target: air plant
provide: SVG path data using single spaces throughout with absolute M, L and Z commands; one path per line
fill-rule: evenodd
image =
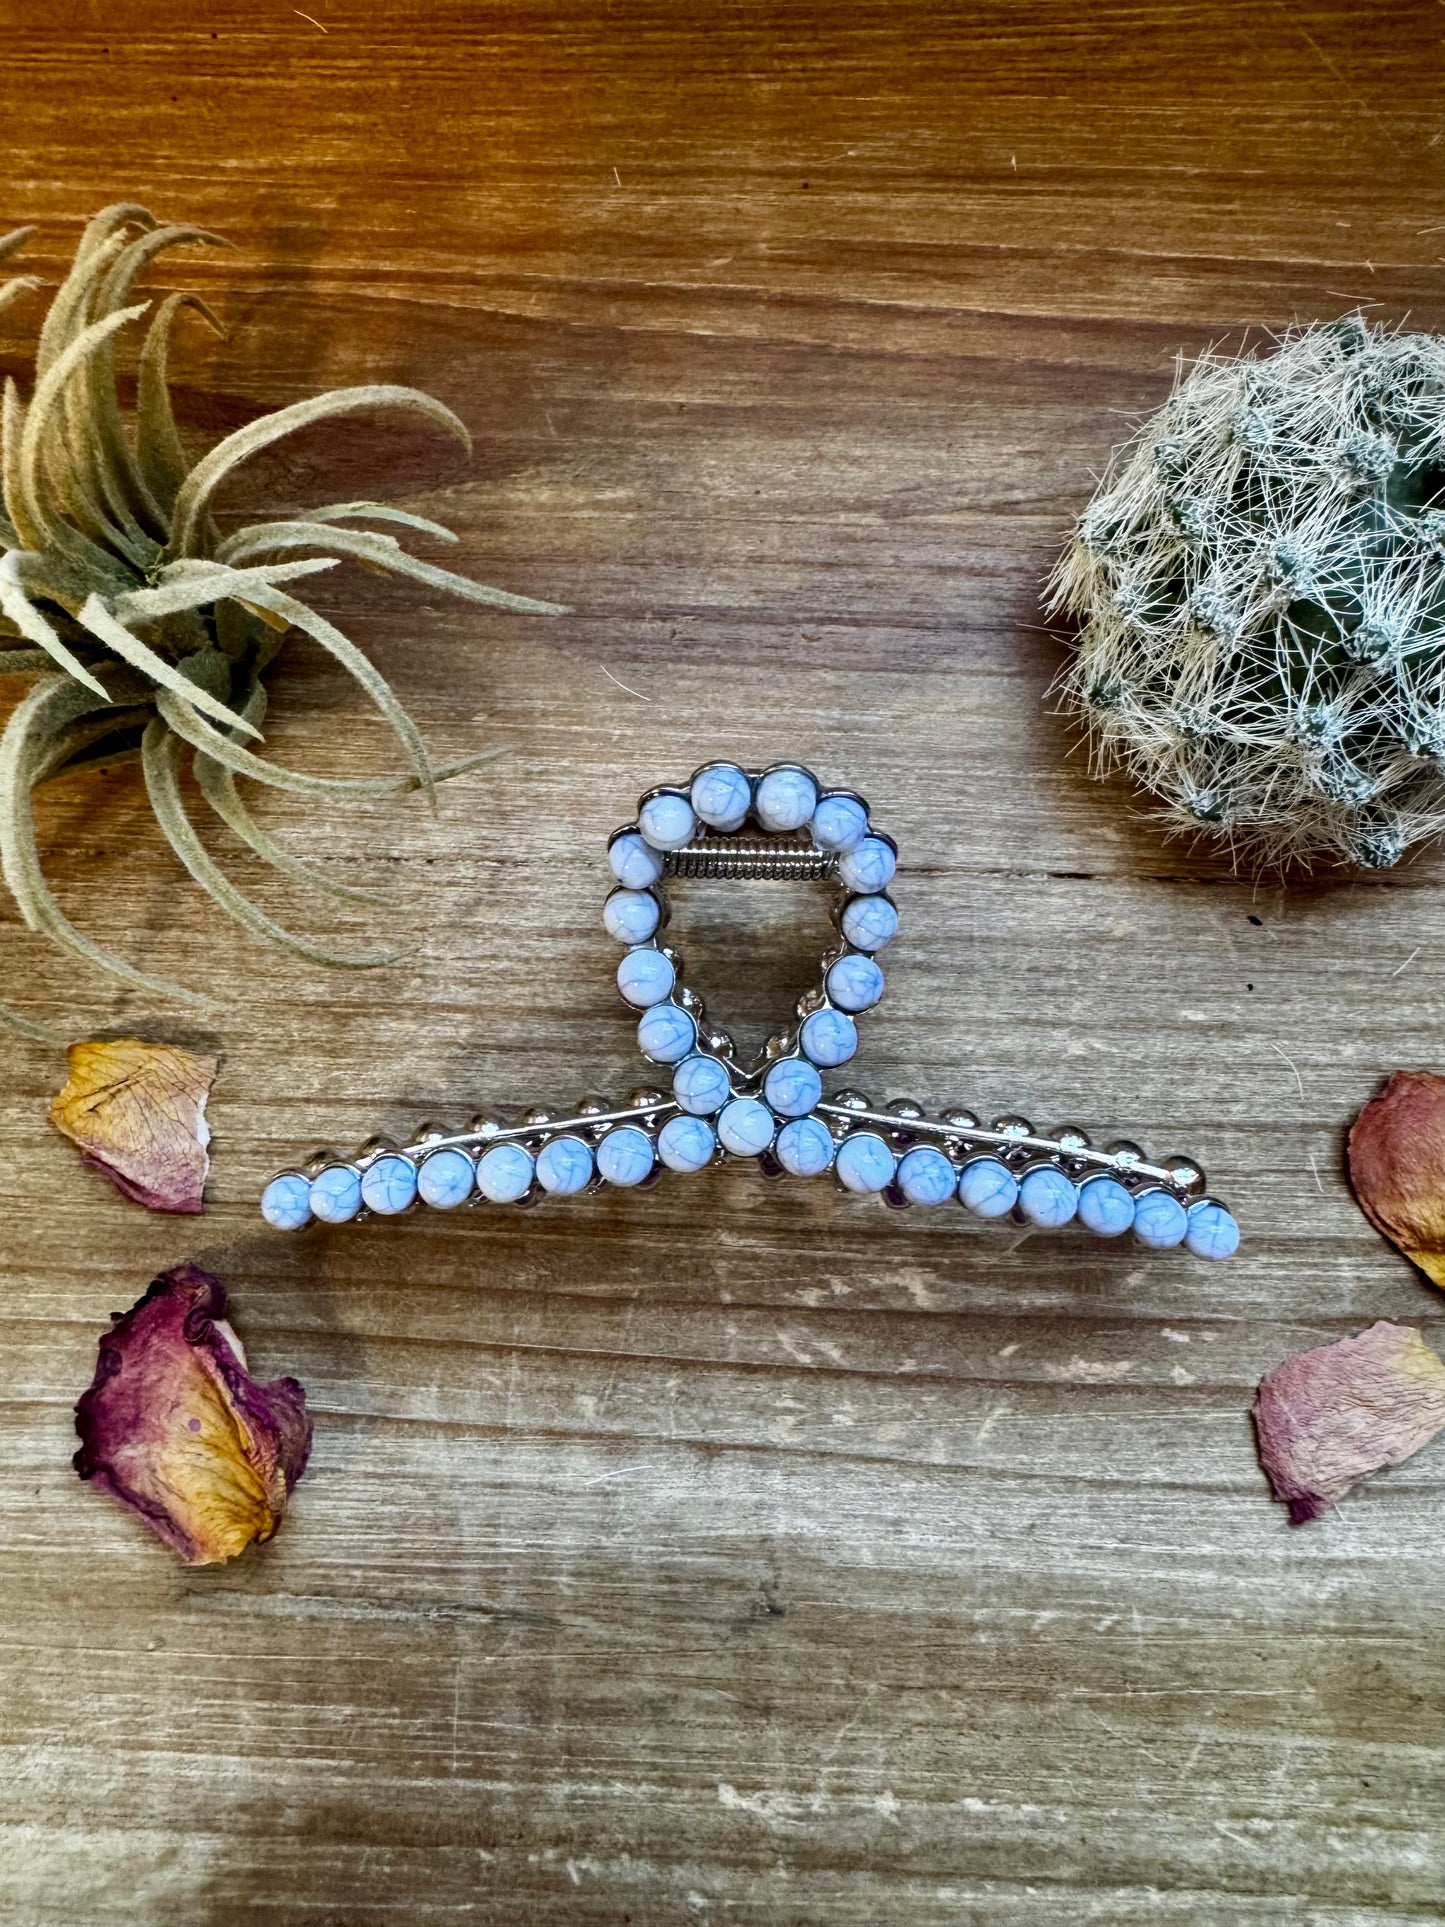
M 1262 359 L 1210 353 L 1179 373 L 1171 398 L 1115 456 L 1052 579 L 1051 606 L 1078 619 L 1077 649 L 1062 681 L 1066 705 L 1084 721 L 1098 769 L 1122 766 L 1160 799 L 1173 826 L 1221 833 L 1240 856 L 1262 865 L 1323 860 L 1375 867 L 1393 865 L 1408 847 L 1445 831 L 1445 338 L 1392 332 L 1353 317 L 1289 333 Z
M 32 812 L 34 789 L 89 764 L 138 757 L 154 816 L 189 874 L 246 930 L 297 955 L 328 963 L 367 967 L 386 955 L 338 955 L 284 929 L 248 899 L 207 851 L 189 815 L 179 778 L 188 757 L 204 804 L 271 867 L 336 897 L 373 900 L 306 867 L 255 820 L 236 783 L 242 777 L 327 802 L 422 789 L 434 803 L 436 783 L 488 759 L 485 755 L 434 768 L 417 729 L 385 679 L 346 636 L 292 592 L 291 586 L 348 558 L 504 610 L 557 615 L 559 606 L 489 588 L 413 556 L 389 533 L 349 524 L 390 523 L 450 541 L 456 538 L 439 524 L 372 501 L 337 502 L 221 534 L 212 513 L 218 487 L 249 457 L 314 422 L 382 407 L 412 410 L 471 446 L 465 425 L 438 400 L 408 387 L 371 384 L 328 392 L 252 421 L 192 463 L 178 434 L 167 389 L 167 351 L 174 322 L 188 309 L 220 329 L 200 297 L 179 291 L 163 298 L 141 340 L 133 417 L 128 427 L 117 391 L 116 338 L 151 306 L 130 299 L 138 278 L 163 250 L 184 243 L 225 244 L 199 228 L 161 224 L 140 205 L 109 206 L 85 228 L 71 271 L 53 296 L 40 332 L 29 404 L 7 380 L 0 434 L 4 510 L 0 530 L 0 675 L 35 678 L 0 736 L 0 868 L 26 924 L 112 977 L 143 990 L 200 1002 L 193 992 L 142 971 L 82 933 L 63 914 L 42 873 Z M 404 751 L 408 771 L 394 779 L 331 779 L 287 769 L 256 753 L 267 702 L 265 679 L 291 631 L 310 637 L 351 674 L 391 725 Z M 0 308 L 41 285 L 21 276 L 0 286 Z M 22 228 L 0 240 L 0 260 L 16 252 L 34 230 Z

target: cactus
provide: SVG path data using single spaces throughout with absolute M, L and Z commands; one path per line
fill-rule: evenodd
M 1120 765 L 1163 801 L 1166 822 L 1224 836 L 1237 859 L 1261 867 L 1322 861 L 1380 868 L 1445 830 L 1445 338 L 1388 331 L 1354 316 L 1288 332 L 1267 356 L 1238 358 L 1211 351 L 1178 373 L 1171 398 L 1116 455 L 1050 579 L 1049 609 L 1077 619 L 1077 646 L 1060 681 L 1064 707 L 1085 721 L 1097 774 Z

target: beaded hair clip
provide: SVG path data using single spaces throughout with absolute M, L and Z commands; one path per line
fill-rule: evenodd
M 1239 1228 L 1223 1204 L 1205 1195 L 1205 1174 L 1194 1160 L 1176 1156 L 1151 1164 L 1137 1145 L 1120 1141 L 1096 1150 L 1082 1131 L 1069 1127 L 1040 1135 L 1024 1117 L 1001 1116 L 986 1126 L 967 1109 L 949 1108 L 930 1119 L 916 1103 L 899 1099 L 879 1109 L 855 1090 L 824 1096 L 821 1073 L 847 1064 L 858 1048 L 857 1018 L 880 1001 L 885 983 L 876 956 L 897 934 L 898 914 L 888 890 L 898 861 L 893 838 L 871 827 L 867 803 L 850 790 L 823 790 L 807 769 L 786 763 L 759 773 L 714 761 L 681 786 L 660 786 L 642 795 L 636 820 L 611 836 L 607 856 L 616 883 L 603 908 L 604 927 L 625 949 L 616 978 L 623 1000 L 638 1013 L 637 1041 L 645 1059 L 670 1071 L 671 1089 L 639 1087 L 620 1105 L 589 1097 L 567 1115 L 532 1107 L 513 1119 L 482 1112 L 457 1135 L 431 1129 L 406 1146 L 374 1139 L 351 1160 L 320 1152 L 306 1168 L 281 1172 L 264 1188 L 262 1214 L 278 1230 L 403 1213 L 418 1201 L 439 1211 L 477 1203 L 525 1205 L 609 1185 L 646 1188 L 667 1170 L 691 1174 L 724 1159 L 754 1158 L 767 1176 L 819 1177 L 829 1172 L 846 1192 L 881 1195 L 892 1206 L 960 1203 L 977 1216 L 1055 1228 L 1075 1219 L 1105 1238 L 1131 1230 L 1146 1247 L 1184 1246 L 1203 1259 L 1226 1259 L 1238 1247 Z M 819 984 L 797 1000 L 795 1024 L 770 1038 L 757 1062 L 739 1062 L 729 1033 L 708 1023 L 702 998 L 683 982 L 682 958 L 659 940 L 669 915 L 664 885 L 668 878 L 822 879 L 840 886 L 833 914 L 841 941 L 823 957 Z

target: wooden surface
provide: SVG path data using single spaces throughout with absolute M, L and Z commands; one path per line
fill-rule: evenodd
M 1125 788 L 1090 784 L 1045 699 L 1060 653 L 1040 624 L 1038 582 L 1113 438 L 1165 394 L 1175 351 L 1351 306 L 1445 326 L 1440 6 L 1332 4 L 860 6 L 58 4 L 5 8 L 3 221 L 42 224 L 32 256 L 53 280 L 89 212 L 119 194 L 227 232 L 241 252 L 167 270 L 208 293 L 234 334 L 179 343 L 180 407 L 199 440 L 330 383 L 414 380 L 455 405 L 478 436 L 474 462 L 386 423 L 315 439 L 233 491 L 234 509 L 381 490 L 456 525 L 472 572 L 576 607 L 549 626 L 350 576 L 324 599 L 394 678 L 439 754 L 504 741 L 509 763 L 454 785 L 436 822 L 416 800 L 330 819 L 274 794 L 265 819 L 345 876 L 402 888 L 411 959 L 360 978 L 275 962 L 210 917 L 149 828 L 134 776 L 76 783 L 44 806 L 47 861 L 85 927 L 220 994 L 215 1020 L 192 1020 L 75 976 L 7 918 L 0 930 L 7 998 L 39 1018 L 219 1043 L 212 1200 L 204 1220 L 157 1220 L 120 1201 L 43 1122 L 62 1067 L 44 1049 L 6 1044 L 0 1383 L 0 1917 L 17 1927 L 672 1927 L 1060 1927 L 1080 1922 L 1369 1927 L 1442 1919 L 1442 1457 L 1426 1452 L 1301 1532 L 1266 1497 L 1246 1418 L 1255 1380 L 1286 1353 L 1392 1316 L 1441 1334 L 1439 1299 L 1366 1228 L 1341 1179 L 1342 1127 L 1389 1067 L 1439 1062 L 1445 930 L 1439 856 L 1377 877 L 1255 888 L 1151 829 Z M 853 1081 L 871 1093 L 1061 1118 L 1203 1156 L 1249 1240 L 1227 1268 L 872 1207 L 739 1171 L 537 1211 L 280 1240 L 254 1214 L 262 1175 L 295 1152 L 499 1103 L 625 1089 L 639 1074 L 598 925 L 604 840 L 642 787 L 716 754 L 798 756 L 863 789 L 903 845 L 903 933 Z M 69 1470 L 71 1412 L 107 1314 L 187 1255 L 225 1276 L 256 1368 L 303 1378 L 317 1418 L 315 1459 L 279 1539 L 229 1569 L 186 1571 Z M 694 890 L 678 921 L 699 974 L 759 1032 L 805 976 L 816 930 L 787 924 L 806 897 Z M 391 766 L 392 746 L 360 697 L 298 645 L 270 738 L 278 755 L 339 773 Z M 276 915 L 345 933 L 217 838 L 215 846 Z M 3 367 L 23 372 L 32 314 L 7 314 Z

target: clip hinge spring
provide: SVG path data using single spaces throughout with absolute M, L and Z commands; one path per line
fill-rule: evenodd
M 832 873 L 836 858 L 809 842 L 783 840 L 754 836 L 718 835 L 699 837 L 685 847 L 664 855 L 664 875 L 688 878 L 766 880 L 822 880 Z

